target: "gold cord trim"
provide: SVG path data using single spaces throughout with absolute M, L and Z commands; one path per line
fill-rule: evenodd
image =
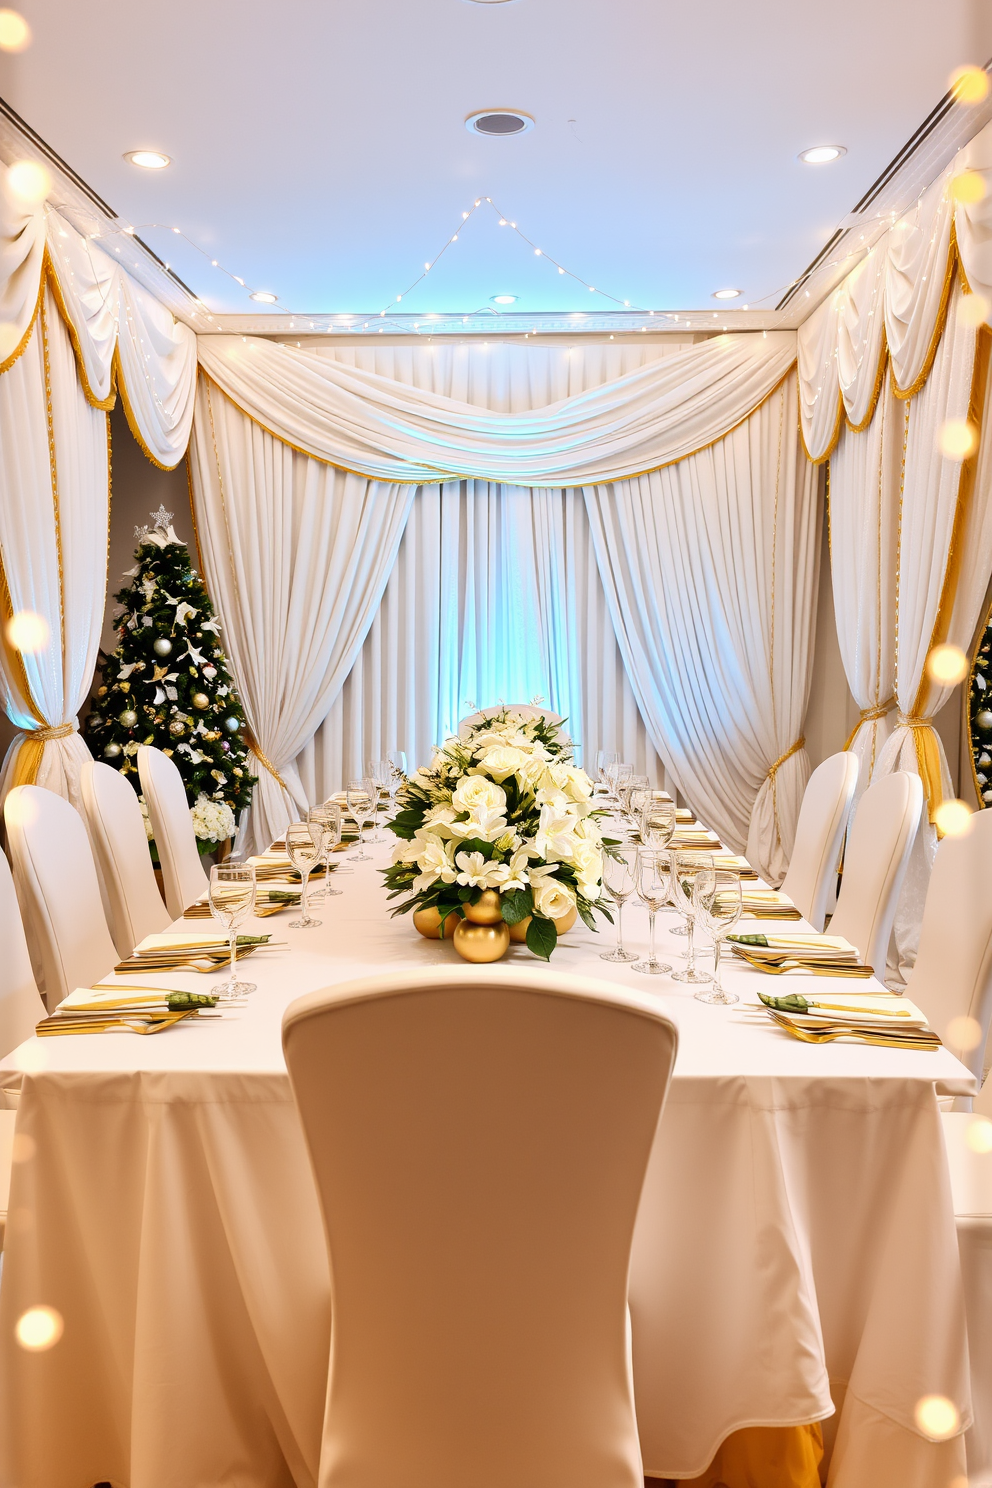
M 206 585 L 204 565 L 195 507 L 190 451 L 188 447 L 185 457 L 189 503 L 199 570 L 201 577 Z
M 806 740 L 803 734 L 767 769 L 766 778 L 771 782 L 773 811 L 777 842 L 781 843 L 777 799 L 777 772 L 786 761 L 805 747 Z
M 77 331 L 69 312 L 55 268 L 46 245 L 43 257 L 42 288 L 48 283 L 70 339 L 75 355 L 79 380 L 87 401 L 92 407 L 107 413 L 114 408 L 116 401 L 114 382 L 112 373 L 109 395 L 102 400 L 97 397 L 89 381 L 85 367 L 83 354 Z
M 802 422 L 802 414 L 801 399 L 799 410 L 799 432 L 802 449 L 809 463 L 818 466 L 828 461 L 837 445 L 842 428 L 845 422 L 845 411 L 842 391 L 838 390 L 838 400 L 836 421 L 827 447 L 821 455 L 814 458 L 811 454 L 806 442 Z
M 8 371 L 24 352 L 26 350 L 32 336 L 35 324 L 40 314 L 45 286 L 44 268 L 40 280 L 39 291 L 34 311 L 26 329 L 19 343 L 6 359 L 0 362 L 0 375 Z
M 860 423 L 854 425 L 847 416 L 845 410 L 845 425 L 849 432 L 859 433 L 867 429 L 873 419 L 881 392 L 884 385 L 888 354 L 887 334 L 883 323 L 879 361 L 874 385 L 867 413 Z
M 47 314 L 44 296 L 41 305 L 41 322 L 48 439 L 59 588 L 59 609 L 63 686 L 66 672 L 65 593 L 61 517 L 55 440 Z
M 300 454 L 319 463 L 366 480 L 375 480 L 386 484 L 419 486 L 443 484 L 476 478 L 462 473 L 432 472 L 425 467 L 424 475 L 414 479 L 370 475 L 367 471 L 357 470 L 324 458 L 284 438 L 239 404 L 201 365 L 198 370 L 207 384 L 212 383 L 221 395 L 253 423 L 282 444 Z M 680 463 L 716 446 L 743 425 L 770 400 L 796 370 L 797 363 L 794 359 L 782 376 L 750 410 L 718 436 L 699 447 L 653 467 L 620 476 L 591 480 L 542 482 L 528 481 L 527 486 L 536 489 L 551 489 L 612 484 L 622 480 L 635 480 Z M 508 476 L 501 483 L 513 484 Z
M 876 722 L 886 716 L 896 705 L 896 700 L 893 695 L 883 703 L 861 710 L 858 721 L 843 747 L 845 751 L 849 750 L 864 723 Z
M 283 789 L 289 792 L 289 787 L 276 768 L 260 748 L 250 727 L 246 726 L 243 735 L 250 750 Z
M 65 738 L 77 731 L 77 724 L 75 720 L 55 726 L 40 728 L 24 732 L 27 739 L 41 743 L 49 742 Z

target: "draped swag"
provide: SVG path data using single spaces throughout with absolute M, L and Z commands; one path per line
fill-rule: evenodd
M 124 399 L 131 427 L 147 454 L 166 469 L 177 464 L 188 442 L 196 375 L 195 337 L 111 258 L 53 210 L 25 206 L 9 188 L 7 168 L 0 164 L 0 619 L 0 685 L 7 714 L 19 729 L 4 763 L 0 796 L 14 784 L 34 781 L 76 800 L 79 766 L 90 756 L 77 732 L 76 715 L 87 697 L 93 674 L 106 600 L 110 489 L 109 413 L 117 387 Z M 48 627 L 49 643 L 35 652 L 14 650 L 5 623 L 24 610 L 40 617 Z
M 662 354 L 607 379 L 599 348 L 571 349 L 568 396 L 531 408 L 548 380 L 530 373 L 524 394 L 511 368 L 524 366 L 528 349 L 491 349 L 489 385 L 462 403 L 436 387 L 460 381 L 455 348 L 447 348 L 446 377 L 426 346 L 388 378 L 368 364 L 276 347 L 263 354 L 271 377 L 288 365 L 296 389 L 307 388 L 306 416 L 316 423 L 316 388 L 350 386 L 350 436 L 361 418 L 363 441 L 386 440 L 376 419 L 389 420 L 393 447 L 384 466 L 365 455 L 366 468 L 402 471 L 403 485 L 335 471 L 270 433 L 284 415 L 292 401 L 279 395 L 267 420 L 254 418 L 221 390 L 224 367 L 259 378 L 250 341 L 227 364 L 223 337 L 204 338 L 192 449 L 191 476 L 206 575 L 220 612 L 263 770 L 257 840 L 282 828 L 303 786 L 325 790 L 369 751 L 373 734 L 358 733 L 357 708 L 379 720 L 380 750 L 399 743 L 417 757 L 453 726 L 467 705 L 543 693 L 590 751 L 609 739 L 591 721 L 606 695 L 621 705 L 607 732 L 646 761 L 656 753 L 671 779 L 736 849 L 749 844 L 757 865 L 777 880 L 785 871 L 808 767 L 800 736 L 808 686 L 817 543 L 816 480 L 799 450 L 796 381 L 788 366 L 789 338 L 728 337 Z M 349 644 L 339 646 L 314 606 L 346 535 L 331 523 L 318 541 L 312 532 L 311 494 L 345 478 L 355 483 L 350 500 L 369 513 L 368 537 L 359 540 Z M 448 424 L 477 432 L 482 466 L 526 470 L 526 485 L 474 480 L 412 483 L 410 474 L 428 469 L 437 430 Z M 649 449 L 667 468 L 632 481 L 550 487 L 552 470 L 600 469 L 601 413 L 612 428 L 611 460 L 620 468 Z M 645 413 L 669 402 L 708 436 L 719 427 L 712 409 L 722 408 L 732 427 L 694 452 L 684 450 L 685 433 Z M 248 557 L 248 518 L 274 503 L 281 511 L 249 539 L 265 556 L 265 565 Z M 287 628 L 312 661 L 309 676 L 299 679 L 285 659 Z M 657 522 L 648 543 L 632 510 L 637 501 Z M 578 648 L 596 616 L 612 621 L 605 640 L 601 621 L 592 648 Z M 311 596 L 286 627 L 285 593 Z M 446 447 L 436 464 L 471 463 L 473 455 Z M 706 402 L 708 423 L 698 423 L 686 387 Z M 279 707 L 253 691 L 265 680 L 279 691 Z M 634 633 L 648 597 L 649 635 Z M 491 372 L 498 360 L 512 371 L 503 382 Z M 292 485 L 293 513 L 281 508 Z M 343 427 L 328 413 L 325 432 Z

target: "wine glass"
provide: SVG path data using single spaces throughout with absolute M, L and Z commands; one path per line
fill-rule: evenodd
M 372 857 L 364 852 L 364 828 L 370 815 L 374 785 L 369 779 L 365 779 L 349 781 L 346 787 L 346 799 L 348 808 L 358 827 L 357 852 L 349 854 L 350 861 L 370 861 Z
M 390 792 L 394 796 L 399 787 L 408 775 L 407 753 L 403 750 L 395 749 L 388 752 L 388 760 L 396 781 L 395 789 Z
M 647 776 L 632 775 L 625 784 L 623 808 L 627 825 L 630 831 L 636 830 L 643 810 L 650 798 L 650 786 Z
M 656 954 L 655 927 L 656 913 L 666 904 L 670 891 L 671 868 L 667 852 L 642 847 L 637 851 L 635 866 L 635 886 L 639 898 L 649 910 L 650 949 L 647 960 L 638 962 L 631 969 L 637 972 L 652 975 L 672 972 L 672 966 L 659 961 Z
M 641 812 L 640 834 L 642 843 L 646 848 L 667 849 L 670 845 L 676 829 L 676 807 L 674 801 L 657 799 L 649 796 Z
M 606 786 L 611 798 L 615 796 L 616 770 L 620 767 L 619 753 L 607 751 L 600 751 L 598 767 L 601 780 Z
M 670 852 L 672 898 L 676 908 L 685 921 L 687 937 L 686 968 L 673 973 L 674 980 L 695 984 L 711 982 L 711 974 L 698 970 L 695 963 L 694 937 L 695 911 L 693 889 L 695 876 L 701 870 L 712 867 L 712 855 L 703 853 Z
M 713 986 L 704 991 L 696 992 L 695 997 L 704 1002 L 730 1006 L 739 1001 L 737 994 L 727 992 L 722 985 L 720 977 L 720 957 L 723 938 L 742 916 L 742 893 L 739 875 L 729 870 L 708 866 L 696 873 L 693 888 L 693 899 L 696 917 L 712 939 L 714 952 Z
M 334 801 L 322 805 L 311 808 L 308 814 L 308 820 L 317 823 L 321 830 L 321 855 L 325 870 L 324 884 L 314 897 L 319 898 L 341 895 L 342 891 L 331 886 L 330 871 L 330 854 L 341 838 L 342 822 L 340 807 Z
M 300 919 L 290 923 L 290 929 L 315 928 L 323 922 L 310 917 L 308 905 L 310 872 L 321 860 L 323 834 L 321 824 L 310 820 L 291 823 L 286 830 L 286 851 L 292 865 L 301 876 L 301 901 L 302 913 Z
M 209 905 L 212 916 L 227 930 L 230 956 L 230 972 L 228 981 L 210 989 L 222 1000 L 227 1000 L 256 990 L 256 984 L 236 981 L 237 929 L 249 916 L 254 908 L 256 891 L 256 874 L 253 864 L 232 863 L 228 861 L 211 867 L 209 890 Z
M 371 781 L 374 788 L 372 800 L 372 819 L 373 833 L 369 840 L 373 842 L 379 842 L 385 840 L 381 835 L 379 829 L 379 814 L 381 806 L 382 792 L 388 790 L 390 775 L 390 768 L 388 760 L 378 760 L 367 763 L 366 778 Z
M 635 953 L 625 950 L 622 941 L 622 912 L 624 903 L 633 894 L 635 887 L 634 873 L 637 849 L 632 846 L 622 845 L 603 853 L 603 887 L 617 905 L 617 945 L 613 951 L 601 953 L 601 959 L 611 962 L 627 962 L 639 960 Z

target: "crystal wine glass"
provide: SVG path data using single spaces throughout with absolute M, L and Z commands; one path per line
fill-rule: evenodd
M 370 861 L 372 857 L 364 852 L 365 841 L 364 836 L 364 829 L 370 815 L 374 785 L 369 779 L 365 779 L 349 781 L 346 787 L 346 799 L 348 808 L 358 827 L 357 852 L 349 854 L 350 861 Z
M 714 970 L 712 987 L 696 992 L 695 997 L 702 1002 L 724 1005 L 731 1005 L 739 1001 L 737 994 L 727 992 L 722 985 L 720 975 L 720 958 L 723 939 L 740 918 L 742 913 L 742 893 L 739 875 L 729 870 L 709 866 L 696 873 L 693 888 L 693 898 L 696 917 L 712 938 L 714 953 Z
M 691 984 L 708 983 L 713 979 L 709 973 L 696 968 L 694 942 L 695 908 L 693 897 L 694 878 L 698 872 L 712 866 L 712 855 L 703 853 L 676 852 L 668 854 L 672 861 L 671 876 L 672 898 L 676 908 L 685 921 L 687 934 L 686 968 L 673 973 L 673 979 Z
M 395 749 L 388 752 L 388 761 L 391 768 L 390 787 L 390 796 L 394 799 L 399 788 L 408 776 L 408 766 L 407 755 L 405 750 Z
M 311 808 L 308 814 L 308 820 L 317 823 L 321 830 L 321 855 L 325 870 L 325 874 L 323 886 L 314 897 L 325 898 L 331 896 L 339 896 L 343 891 L 331 886 L 330 869 L 330 857 L 333 849 L 341 839 L 342 823 L 340 807 L 334 801 Z
M 620 761 L 618 753 L 609 751 L 601 751 L 599 769 L 602 782 L 606 785 L 611 799 L 615 799 L 616 779 L 616 772 L 619 767 Z
M 256 877 L 254 865 L 228 862 L 211 867 L 209 890 L 209 905 L 212 916 L 227 930 L 230 955 L 230 973 L 227 981 L 210 989 L 223 1001 L 255 991 L 256 984 L 236 980 L 237 928 L 248 918 L 254 908 L 256 891 Z
M 649 910 L 650 949 L 647 960 L 638 962 L 630 969 L 642 973 L 652 975 L 672 972 L 672 966 L 659 961 L 656 954 L 655 925 L 657 911 L 663 907 L 669 897 L 671 872 L 670 855 L 662 851 L 642 847 L 637 851 L 635 866 L 635 886 L 639 898 Z
M 288 826 L 286 832 L 286 851 L 292 865 L 301 876 L 301 901 L 302 913 L 300 919 L 290 923 L 290 929 L 318 927 L 322 922 L 310 917 L 308 904 L 310 871 L 321 861 L 323 831 L 319 823 L 312 821 L 297 821 Z
M 666 801 L 649 797 L 641 813 L 640 835 L 642 844 L 647 848 L 658 849 L 667 849 L 670 845 L 676 829 L 676 807 L 674 801 Z
M 369 842 L 380 842 L 384 840 L 379 831 L 379 816 L 383 791 L 388 790 L 390 768 L 387 760 L 375 760 L 368 763 L 366 771 L 366 778 L 373 784 L 372 807 L 372 822 L 373 832 Z
M 624 903 L 633 894 L 635 887 L 634 874 L 637 848 L 633 846 L 622 845 L 603 854 L 603 887 L 617 905 L 617 945 L 613 951 L 601 953 L 601 959 L 611 962 L 627 962 L 639 960 L 637 954 L 624 949 L 622 939 L 622 912 Z

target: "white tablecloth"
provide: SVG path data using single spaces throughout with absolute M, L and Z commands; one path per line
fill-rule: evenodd
M 280 1016 L 293 998 L 324 985 L 384 970 L 452 962 L 453 948 L 417 937 L 408 919 L 389 921 L 377 870 L 388 860 L 385 846 L 335 881 L 344 894 L 320 904 L 321 930 L 288 931 L 286 914 L 257 924 L 291 946 L 245 963 L 259 990 L 223 1020 L 185 1024 L 154 1038 L 112 1035 L 30 1041 L 5 1063 L 25 1072 L 17 1129 L 35 1145 L 14 1170 L 0 1306 L 0 1482 L 4 1488 L 84 1488 L 103 1479 L 128 1488 L 307 1488 L 316 1482 L 330 1328 L 328 1273 L 319 1213 L 280 1046 Z M 833 1488 L 944 1488 L 965 1471 L 962 1436 L 934 1445 L 917 1433 L 913 1408 L 924 1394 L 949 1396 L 969 1424 L 968 1362 L 957 1243 L 933 1080 L 969 1078 L 950 1054 L 841 1045 L 813 1048 L 792 1041 L 755 1010 L 761 973 L 731 965 L 726 982 L 745 999 L 733 1009 L 699 1004 L 689 988 L 599 960 L 612 931 L 596 936 L 579 926 L 560 945 L 553 964 L 655 993 L 681 1029 L 677 1067 L 650 1166 L 635 1243 L 631 1286 L 635 1387 L 646 1473 L 661 1477 L 700 1474 L 727 1433 L 744 1426 L 825 1422 Z M 63 1339 L 47 1353 L 27 1354 L 13 1342 L 16 1318 L 35 1304 L 53 1305 L 66 1320 Z M 628 904 L 626 936 L 635 950 L 646 947 L 646 915 Z M 148 978 L 148 983 L 203 989 L 207 978 Z M 848 992 L 852 984 L 816 978 L 816 995 Z M 673 962 L 685 943 L 663 930 L 658 941 Z

